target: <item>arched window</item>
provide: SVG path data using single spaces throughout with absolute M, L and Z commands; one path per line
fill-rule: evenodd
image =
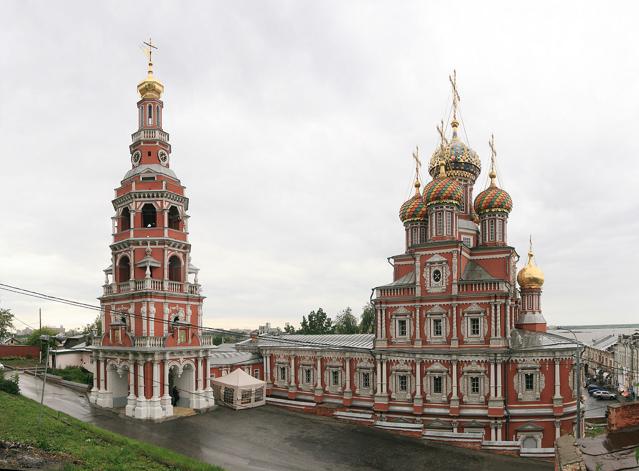
M 142 211 L 142 227 L 146 228 L 157 227 L 157 212 L 155 206 L 152 204 L 148 203 L 143 206 Z
M 160 127 L 161 127 L 161 116 L 159 104 L 156 108 L 156 116 L 157 126 Z
M 130 280 L 130 262 L 129 257 L 125 255 L 121 257 L 118 263 L 117 269 L 118 277 L 118 283 L 126 282 Z
M 147 120 L 148 118 L 148 125 L 152 125 L 153 119 L 153 108 L 151 104 L 149 104 L 148 107 Z
M 169 262 L 168 271 L 169 281 L 182 282 L 182 263 L 179 257 L 174 255 L 169 258 Z
M 141 105 L 139 108 L 139 127 L 141 128 L 143 125 L 144 120 L 143 117 L 143 108 Z
M 172 229 L 179 230 L 180 230 L 180 216 L 178 208 L 175 206 L 171 206 L 169 210 L 168 217 L 168 227 Z
M 128 208 L 124 208 L 121 213 L 120 220 L 120 231 L 130 230 L 130 212 Z

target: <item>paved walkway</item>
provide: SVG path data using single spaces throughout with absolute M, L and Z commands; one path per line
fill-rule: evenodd
M 430 443 L 419 439 L 401 436 L 373 428 L 348 424 L 334 419 L 286 411 L 272 406 L 236 411 L 221 407 L 208 413 L 160 423 L 150 423 L 119 417 L 108 411 L 91 407 L 86 397 L 64 387 L 48 384 L 45 391 L 45 404 L 82 420 L 124 435 L 161 446 L 225 468 L 230 471 L 239 470 L 255 471 L 270 470 L 312 471 L 319 470 L 391 470 L 395 471 L 436 470 L 484 470 L 497 471 L 508 470 L 527 471 L 552 470 L 551 463 L 503 456 Z M 39 400 L 41 380 L 22 374 L 20 386 L 25 396 Z

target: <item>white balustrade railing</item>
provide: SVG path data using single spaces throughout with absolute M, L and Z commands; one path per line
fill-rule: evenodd
M 201 345 L 204 346 L 209 346 L 214 345 L 213 338 L 214 340 L 214 337 L 209 335 L 205 335 L 201 336 Z
M 183 292 L 183 286 L 181 282 L 168 281 L 167 288 L 168 286 L 168 291 L 173 292 Z
M 167 142 L 169 141 L 169 134 L 163 131 L 156 129 L 145 129 L 136 132 L 132 134 L 132 141 L 136 142 L 143 139 L 158 139 Z
M 140 280 L 132 280 L 124 282 L 107 284 L 103 285 L 103 291 L 104 295 L 112 295 L 118 293 L 123 293 L 137 291 L 167 291 L 177 293 L 186 293 L 195 295 L 199 295 L 201 291 L 201 285 L 196 283 L 184 283 L 166 280 L 160 280 L 147 278 Z
M 190 294 L 196 294 L 196 295 L 200 293 L 200 285 L 198 284 L 192 284 L 188 283 L 187 286 L 187 292 Z
M 143 337 L 134 337 L 134 347 L 150 348 L 154 348 L 163 347 L 165 339 L 164 337 L 157 337 L 145 336 Z

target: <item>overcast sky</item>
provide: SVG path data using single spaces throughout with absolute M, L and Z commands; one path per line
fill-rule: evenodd
M 130 134 L 136 130 L 136 85 L 145 75 L 145 60 L 139 44 L 151 35 L 158 46 L 155 75 L 165 83 L 163 128 L 171 134 L 173 167 L 190 196 L 190 241 L 205 293 L 205 324 L 225 328 L 253 328 L 268 321 L 275 325 L 298 321 L 311 310 L 322 306 L 331 316 L 349 305 L 359 314 L 373 287 L 393 279 L 386 257 L 403 252 L 403 228 L 396 213 L 411 192 L 412 150 L 417 144 L 427 160 L 438 142 L 435 126 L 450 107 L 449 73 L 456 67 L 464 122 L 470 145 L 480 154 L 484 168 L 474 192 L 481 191 L 486 181 L 489 135 L 495 133 L 501 182 L 515 202 L 509 221 L 509 241 L 525 260 L 528 236 L 532 232 L 537 259 L 546 276 L 542 304 L 548 324 L 638 322 L 637 309 L 632 293 L 637 263 L 639 145 L 635 137 L 639 123 L 638 4 L 591 2 L 447 2 L 341 1 L 276 2 L 50 2 L 4 1 L 0 3 L 0 179 L 3 214 L 0 236 L 0 282 L 96 304 L 110 258 L 112 193 L 130 166 Z M 96 313 L 0 292 L 0 304 L 26 323 L 37 324 L 37 308 L 42 307 L 44 324 L 76 327 L 91 321 Z

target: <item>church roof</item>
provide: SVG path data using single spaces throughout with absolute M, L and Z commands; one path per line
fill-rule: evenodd
M 179 181 L 175 173 L 169 168 L 163 166 L 159 164 L 143 164 L 129 170 L 124 176 L 123 180 L 126 180 L 132 177 L 142 173 L 155 173 L 164 175 Z
M 378 286 L 375 288 L 382 288 L 400 286 L 405 286 L 407 285 L 414 286 L 416 281 L 415 273 L 416 272 L 412 271 L 407 274 L 397 280 L 396 280 L 389 284 Z
M 558 335 L 545 332 L 540 332 L 517 329 L 512 329 L 509 341 L 510 347 L 514 350 L 550 350 L 575 349 L 582 344 L 572 339 Z
M 259 336 L 255 342 L 251 339 L 238 343 L 239 347 L 245 346 L 272 347 L 288 347 L 302 349 L 362 349 L 369 350 L 373 348 L 374 334 L 332 334 L 312 335 L 290 334 L 289 335 L 271 336 Z
M 466 266 L 461 278 L 462 281 L 502 281 L 498 280 L 491 275 L 482 267 L 474 261 L 469 261 Z

